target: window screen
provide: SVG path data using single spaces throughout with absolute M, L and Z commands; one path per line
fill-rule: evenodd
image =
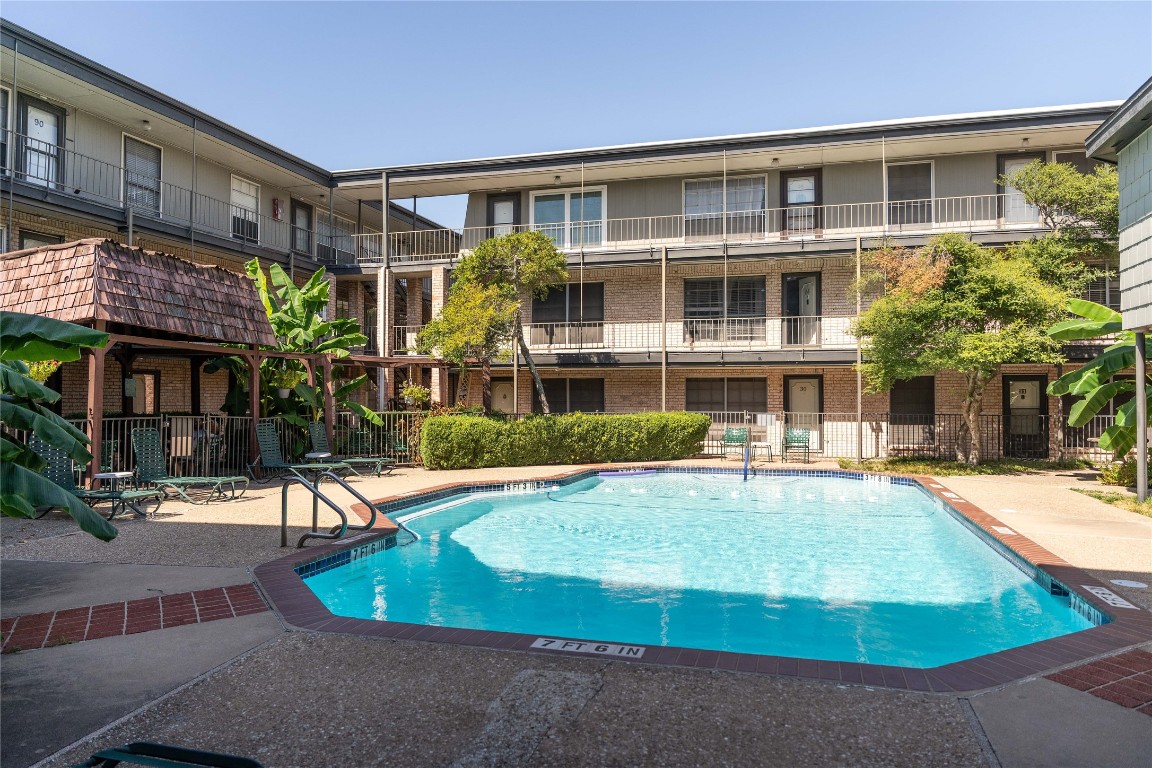
M 729 300 L 728 305 L 728 316 L 740 318 L 765 316 L 765 277 L 747 277 L 729 278 L 728 283 Z
M 935 414 L 935 382 L 933 376 L 922 376 L 906 380 L 895 381 L 890 393 L 890 411 L 893 416 L 926 416 Z
M 604 283 L 590 283 L 573 283 L 551 289 L 544 300 L 533 298 L 532 309 L 532 323 L 559 323 L 602 322 L 604 317 Z
M 560 379 L 543 379 L 542 383 L 552 413 L 570 413 L 579 411 L 586 413 L 601 412 L 605 411 L 604 378 L 576 378 L 570 379 L 562 378 Z M 533 410 L 538 413 L 543 411 L 535 387 L 533 387 Z
M 684 317 L 692 319 L 722 318 L 724 313 L 723 298 L 723 279 L 692 279 L 684 281 Z
M 160 213 L 161 189 L 160 185 L 162 154 L 160 148 L 126 136 L 124 140 L 125 174 L 125 203 L 136 210 Z
M 897 225 L 918 224 L 932 222 L 932 163 L 916 163 L 888 166 L 888 197 L 889 223 Z
M 700 412 L 747 412 L 763 413 L 767 411 L 767 383 L 765 378 L 709 378 L 693 379 L 686 379 L 686 410 Z

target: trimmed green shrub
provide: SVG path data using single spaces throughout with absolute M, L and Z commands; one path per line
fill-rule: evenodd
M 576 414 L 537 416 L 510 422 L 475 416 L 448 415 L 427 418 L 421 433 L 421 452 L 425 467 L 439 469 L 666 460 L 685 458 L 699 452 L 712 422 L 706 414 L 673 412 L 623 415 Z
M 1123 487 L 1135 487 L 1137 483 L 1137 459 L 1136 455 L 1131 455 L 1121 462 L 1107 465 L 1101 471 L 1100 481 L 1105 484 Z M 1149 450 L 1149 466 L 1152 467 L 1152 450 Z

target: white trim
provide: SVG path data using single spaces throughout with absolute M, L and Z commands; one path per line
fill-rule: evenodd
M 127 170 L 126 165 L 126 143 L 125 139 L 129 138 L 154 147 L 160 150 L 160 174 L 156 180 L 160 182 L 159 197 L 159 208 L 156 212 L 159 217 L 163 218 L 164 210 L 164 182 L 163 178 L 164 160 L 164 147 L 154 142 L 148 141 L 122 130 L 120 146 L 121 150 L 120 165 L 121 176 L 120 181 L 120 192 L 119 199 L 122 207 L 126 207 Z
M 601 242 L 592 247 L 598 248 L 603 246 L 607 239 L 607 185 L 585 187 L 568 187 L 553 189 L 529 190 L 529 228 L 535 230 L 537 226 L 534 218 L 536 197 L 543 195 L 564 195 L 564 242 L 556 246 L 562 250 L 569 249 L 573 247 L 569 242 L 572 224 L 570 202 L 571 194 L 585 194 L 599 192 L 601 196 L 601 217 L 597 220 L 584 219 L 583 223 L 599 221 L 601 225 Z

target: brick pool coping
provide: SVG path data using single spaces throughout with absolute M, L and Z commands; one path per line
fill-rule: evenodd
M 798 475 L 902 478 L 903 483 L 917 484 L 969 524 L 1006 549 L 1065 587 L 1089 607 L 1108 619 L 1106 623 L 1078 632 L 932 668 L 917 668 L 638 644 L 628 645 L 644 648 L 643 658 L 609 657 L 640 663 L 761 673 L 924 692 L 974 692 L 1033 677 L 1152 640 L 1152 614 L 1140 608 L 1115 607 L 1087 588 L 1115 595 L 1108 586 L 1025 537 L 929 477 L 829 470 L 761 469 L 754 472 L 757 476 Z M 573 655 L 569 652 L 530 647 L 541 635 L 456 628 L 336 616 L 307 586 L 296 568 L 315 563 L 315 570 L 323 570 L 393 545 L 398 527 L 378 516 L 376 526 L 366 534 L 296 552 L 256 567 L 254 573 L 267 599 L 288 624 L 301 629 L 371 637 L 427 641 L 494 649 Z M 602 465 L 508 483 L 457 482 L 374 500 L 375 505 L 402 507 L 438 500 L 458 493 L 497 490 L 526 483 L 571 482 L 604 471 L 655 469 L 677 472 L 737 473 L 741 470 L 647 464 L 639 466 Z M 359 503 L 352 510 L 367 523 L 371 510 Z M 591 638 L 555 638 L 593 645 L 602 642 Z

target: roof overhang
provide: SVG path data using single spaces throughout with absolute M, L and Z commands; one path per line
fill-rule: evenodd
M 1134 94 L 1114 111 L 1086 140 L 1087 153 L 1092 158 L 1113 163 L 1117 162 L 1119 151 L 1152 125 L 1152 78 L 1148 78 Z

